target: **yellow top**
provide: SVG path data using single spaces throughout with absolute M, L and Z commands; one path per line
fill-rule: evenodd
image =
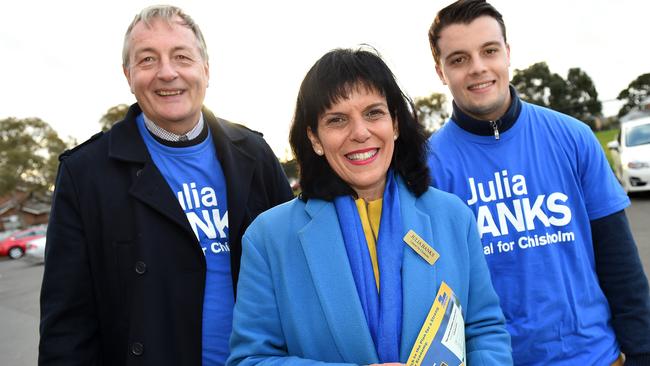
M 373 268 L 377 289 L 379 292 L 379 270 L 378 266 L 376 244 L 379 231 L 383 200 L 381 198 L 376 200 L 367 202 L 363 199 L 359 198 L 355 202 L 359 213 L 360 219 L 364 232 Z

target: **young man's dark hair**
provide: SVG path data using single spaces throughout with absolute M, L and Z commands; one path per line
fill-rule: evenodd
M 451 4 L 439 11 L 428 32 L 429 42 L 436 64 L 440 64 L 440 50 L 438 47 L 438 41 L 440 37 L 440 33 L 446 26 L 457 23 L 467 24 L 471 22 L 475 19 L 482 16 L 489 16 L 495 19 L 498 23 L 501 29 L 504 41 L 507 43 L 506 32 L 506 27 L 502 15 L 490 4 L 483 0 L 461 0 Z

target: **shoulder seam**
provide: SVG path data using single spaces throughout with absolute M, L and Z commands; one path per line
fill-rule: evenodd
M 100 138 L 104 133 L 105 132 L 101 131 L 92 136 L 87 140 L 71 149 L 66 150 L 62 153 L 59 156 L 59 161 L 62 161 L 69 156 L 84 146 L 85 146 Z

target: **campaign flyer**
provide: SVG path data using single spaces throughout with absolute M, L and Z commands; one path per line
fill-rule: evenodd
M 420 331 L 407 362 L 407 366 L 465 366 L 465 345 L 464 322 L 460 303 L 450 287 L 443 281 L 434 302 Z

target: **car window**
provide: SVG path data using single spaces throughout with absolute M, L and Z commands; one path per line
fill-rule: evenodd
M 31 231 L 24 231 L 15 235 L 15 238 L 22 238 L 33 235 L 33 232 Z
M 626 136 L 626 146 L 636 146 L 646 144 L 650 144 L 650 124 L 643 124 L 645 125 L 640 125 L 632 128 L 627 131 Z
M 11 236 L 15 233 L 15 230 L 8 230 L 10 231 L 0 232 L 0 240 L 3 240 Z
M 17 239 L 38 235 L 45 235 L 46 231 L 46 227 L 37 227 L 39 228 L 27 229 L 26 230 L 19 232 L 15 233 L 13 236 Z

